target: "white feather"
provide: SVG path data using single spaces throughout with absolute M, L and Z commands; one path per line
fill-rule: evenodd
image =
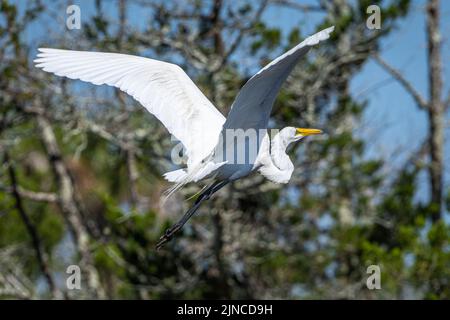
M 48 72 L 74 79 L 78 79 L 98 85 L 105 84 L 116 87 L 129 94 L 159 119 L 174 136 L 184 144 L 188 158 L 188 168 L 194 167 L 210 154 L 216 144 L 225 119 L 179 66 L 156 60 L 124 54 L 62 50 L 58 49 L 40 48 L 40 52 L 35 60 L 36 66 Z

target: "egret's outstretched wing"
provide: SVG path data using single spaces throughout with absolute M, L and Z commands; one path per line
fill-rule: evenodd
M 222 115 L 202 93 L 182 69 L 176 65 L 147 58 L 122 54 L 63 50 L 57 49 L 41 48 L 38 57 L 35 61 L 37 67 L 60 76 L 64 76 L 73 79 L 78 79 L 98 85 L 105 84 L 116 87 L 129 94 L 143 105 L 148 111 L 156 116 L 176 138 L 182 142 L 189 158 L 188 166 L 199 162 L 209 154 L 216 144 L 225 119 Z
M 334 27 L 330 27 L 315 34 L 309 37 L 295 47 L 274 60 L 263 68 L 250 79 L 246 83 L 240 91 L 234 102 L 224 125 L 224 129 L 247 129 L 251 128 L 258 129 L 263 129 L 267 128 L 272 106 L 281 86 L 293 69 L 301 57 L 306 54 L 311 47 L 317 44 L 321 41 L 329 38 L 329 34 L 334 30 Z

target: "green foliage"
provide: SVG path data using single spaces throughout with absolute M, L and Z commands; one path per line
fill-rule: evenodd
M 259 23 L 254 27 L 253 33 L 256 37 L 251 46 L 251 53 L 254 54 L 258 51 L 263 49 L 273 49 L 280 44 L 281 37 L 281 33 L 279 29 L 275 28 L 271 28 L 267 27 L 264 23 Z

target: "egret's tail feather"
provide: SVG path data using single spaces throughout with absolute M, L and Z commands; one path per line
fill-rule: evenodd
M 166 173 L 167 174 L 172 177 L 176 177 L 178 178 L 172 186 L 164 192 L 164 196 L 162 202 L 163 206 L 167 199 L 185 185 L 190 182 L 193 181 L 193 177 L 198 173 L 201 168 L 201 164 L 196 166 L 191 170 L 187 172 L 182 169 L 179 169 L 185 172 L 184 173 L 184 174 L 179 172 L 175 174 L 175 172 L 180 170 L 178 170 Z
M 215 171 L 220 167 L 227 163 L 226 161 L 218 163 L 211 162 L 201 163 L 196 166 L 187 172 L 182 169 L 168 172 L 163 176 L 169 181 L 174 182 L 174 185 L 164 192 L 164 197 L 162 201 L 163 205 L 169 197 L 185 185 L 190 182 L 196 182 L 205 178 L 209 177 L 210 174 Z
M 187 174 L 185 170 L 183 169 L 177 169 L 179 170 L 169 171 L 171 172 L 166 172 L 163 176 L 167 181 L 176 183 L 181 181 L 185 178 Z

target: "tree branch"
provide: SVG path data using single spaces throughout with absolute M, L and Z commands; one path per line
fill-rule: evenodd
M 19 186 L 18 185 L 17 191 L 19 192 L 20 196 L 26 198 L 30 200 L 41 202 L 51 202 L 49 203 L 57 202 L 57 195 L 54 193 L 41 192 L 37 192 L 25 189 L 23 187 Z
M 57 201 L 57 196 L 55 193 L 39 192 L 29 190 L 17 185 L 17 191 L 22 198 L 25 198 L 33 201 L 42 202 L 48 202 L 52 203 Z M 0 186 L 0 190 L 6 192 L 13 194 L 13 188 L 11 187 L 4 186 Z
M 99 275 L 97 270 L 94 266 L 89 246 L 89 234 L 87 229 L 82 220 L 82 214 L 76 200 L 75 187 L 69 172 L 64 162 L 53 130 L 48 120 L 42 112 L 37 112 L 36 118 L 41 136 L 41 139 L 46 151 L 58 185 L 58 203 L 74 236 L 75 242 L 81 257 L 80 265 L 87 274 L 89 286 L 95 296 L 99 298 L 104 298 L 105 294 L 99 280 Z
M 404 78 L 402 74 L 396 69 L 391 66 L 385 61 L 377 54 L 374 54 L 373 57 L 376 62 L 395 79 L 401 84 L 404 88 L 413 98 L 416 103 L 420 108 L 424 110 L 428 108 L 428 104 L 424 98 L 420 94 L 406 78 Z
M 215 72 L 221 68 L 227 62 L 229 58 L 235 51 L 239 46 L 241 42 L 246 31 L 251 30 L 256 24 L 260 19 L 269 2 L 268 0 L 264 0 L 258 9 L 251 23 L 247 26 L 239 29 L 239 33 L 237 37 L 230 47 L 226 52 L 221 61 L 218 67 L 213 70 L 213 72 Z
M 320 12 L 325 11 L 323 7 L 319 5 L 303 4 L 290 0 L 271 0 L 271 4 L 283 6 L 292 8 L 293 9 L 300 10 L 305 12 L 310 11 Z
M 33 248 L 35 252 L 39 267 L 47 282 L 50 291 L 53 297 L 58 299 L 62 298 L 62 294 L 59 289 L 55 285 L 54 280 L 49 270 L 48 263 L 48 259 L 42 247 L 42 244 L 37 232 L 36 228 L 32 222 L 24 208 L 21 196 L 18 190 L 18 184 L 17 177 L 14 166 L 10 160 L 9 155 L 6 150 L 4 153 L 4 162 L 7 167 L 10 180 L 12 187 L 12 194 L 15 200 L 15 206 L 31 238 L 32 242 Z

